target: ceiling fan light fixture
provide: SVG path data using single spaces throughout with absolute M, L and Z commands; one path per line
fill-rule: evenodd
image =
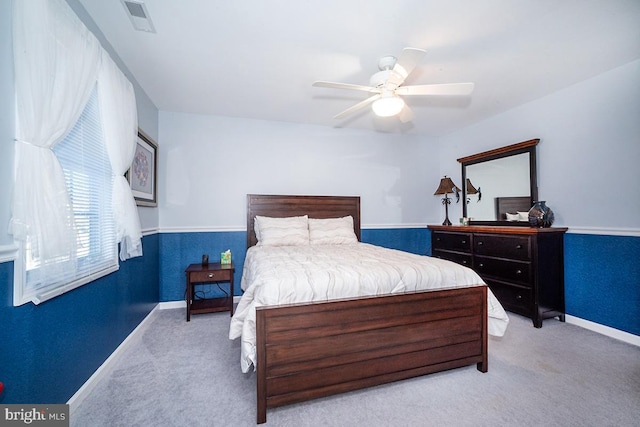
M 392 93 L 387 95 L 383 93 L 382 97 L 373 102 L 372 109 L 377 116 L 382 117 L 389 117 L 397 115 L 404 108 L 405 104 L 403 99 Z

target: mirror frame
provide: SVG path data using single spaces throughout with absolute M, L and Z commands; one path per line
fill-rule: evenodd
M 462 189 L 463 211 L 463 217 L 467 217 L 466 172 L 466 167 L 476 164 L 529 152 L 530 186 L 531 207 L 533 202 L 538 200 L 537 176 L 536 161 L 536 147 L 541 139 L 532 139 L 526 141 L 503 147 L 483 152 L 457 159 L 461 163 L 462 175 Z M 491 225 L 514 226 L 529 226 L 529 222 L 516 222 L 500 220 L 478 220 L 469 222 L 470 225 Z

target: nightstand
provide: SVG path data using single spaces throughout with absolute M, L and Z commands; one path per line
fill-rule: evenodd
M 191 314 L 207 313 L 225 311 L 230 311 L 230 315 L 233 316 L 233 303 L 234 285 L 233 281 L 235 268 L 233 263 L 229 264 L 211 263 L 205 265 L 199 264 L 190 264 L 185 271 L 186 275 L 186 283 L 187 321 L 190 321 Z M 194 299 L 194 285 L 215 282 L 229 282 L 229 292 L 228 297 L 201 299 Z

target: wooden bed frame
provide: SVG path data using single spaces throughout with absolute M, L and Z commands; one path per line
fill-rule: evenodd
M 531 208 L 531 197 L 527 196 L 520 197 L 496 197 L 495 200 L 496 213 L 498 221 L 507 221 L 506 213 L 528 212 Z M 529 226 L 529 222 L 524 222 L 525 226 Z
M 261 307 L 256 309 L 257 371 L 257 423 L 265 423 L 267 408 L 280 406 L 473 364 L 482 372 L 488 371 L 487 286 L 464 287 L 320 302 Z M 307 214 L 312 218 L 327 218 L 353 215 L 354 230 L 360 241 L 360 197 L 247 195 L 247 247 L 255 245 L 254 216 L 288 217 Z

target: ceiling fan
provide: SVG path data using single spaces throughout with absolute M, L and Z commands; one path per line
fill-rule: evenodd
M 341 119 L 358 110 L 372 103 L 372 109 L 376 115 L 383 117 L 398 116 L 403 123 L 411 121 L 414 117 L 413 113 L 400 96 L 453 96 L 468 95 L 473 91 L 474 83 L 435 84 L 402 86 L 405 80 L 425 54 L 426 50 L 408 47 L 403 49 L 401 55 L 397 58 L 393 56 L 385 56 L 380 59 L 378 65 L 380 71 L 376 73 L 371 77 L 369 86 L 325 81 L 317 81 L 313 83 L 313 87 L 322 87 L 362 91 L 375 94 L 334 116 L 335 119 Z

